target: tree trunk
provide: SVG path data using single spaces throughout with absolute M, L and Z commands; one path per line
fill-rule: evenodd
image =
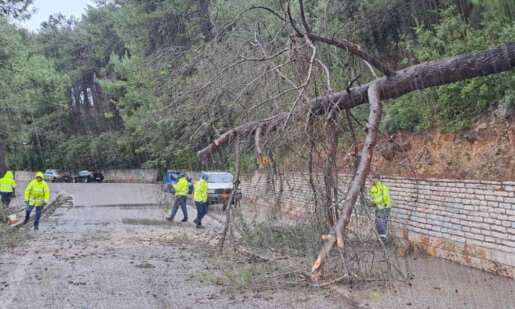
M 231 217 L 232 207 L 232 203 L 234 200 L 234 196 L 238 189 L 240 181 L 239 180 L 240 175 L 241 155 L 241 149 L 240 140 L 238 137 L 235 142 L 235 154 L 236 166 L 235 177 L 233 183 L 233 187 L 231 195 L 228 201 L 228 204 L 226 210 L 226 218 L 221 238 L 218 244 L 218 253 L 222 253 L 230 223 Z
M 333 226 L 335 221 L 336 209 L 333 209 L 334 201 L 337 201 L 336 190 L 337 183 L 334 175 L 336 167 L 336 160 L 338 143 L 339 131 L 336 124 L 336 116 L 329 118 L 326 128 L 326 145 L 327 149 L 326 160 L 324 171 L 325 199 L 325 204 L 326 222 L 328 222 L 330 226 Z
M 381 90 L 378 84 L 371 84 L 368 89 L 368 93 L 370 104 L 370 111 L 368 121 L 367 133 L 365 139 L 358 168 L 351 183 L 342 205 L 339 218 L 335 225 L 334 230 L 328 238 L 315 263 L 312 268 L 312 280 L 316 281 L 323 277 L 323 267 L 327 256 L 336 242 L 339 248 L 344 248 L 344 234 L 350 220 L 354 206 L 365 184 L 366 178 L 369 172 L 373 155 L 373 151 L 377 138 L 377 134 L 381 118 L 382 106 L 380 99 Z
M 308 104 L 314 116 L 321 114 L 334 102 L 338 102 L 337 108 L 348 109 L 368 102 L 368 89 L 372 83 L 377 84 L 381 91 L 381 100 L 396 98 L 413 91 L 456 82 L 468 79 L 512 70 L 515 65 L 515 42 L 503 44 L 495 48 L 427 62 L 396 71 L 393 76 L 379 78 L 367 84 L 327 96 L 311 99 Z M 213 154 L 227 146 L 232 138 L 238 133 L 243 135 L 252 133 L 258 125 L 271 129 L 285 122 L 290 112 L 282 112 L 273 116 L 264 119 L 243 124 L 225 133 L 211 144 L 197 153 L 198 158 L 203 162 L 207 162 Z M 297 112 L 296 118 L 299 119 L 301 115 Z
M 212 18 L 209 12 L 209 0 L 198 0 L 199 4 L 199 9 L 201 20 L 201 30 L 204 36 L 204 40 L 207 42 L 210 41 L 213 36 L 215 32 L 215 27 L 212 21 Z
M 5 145 L 2 143 L 0 143 L 0 178 L 3 177 L 7 170 L 5 154 Z

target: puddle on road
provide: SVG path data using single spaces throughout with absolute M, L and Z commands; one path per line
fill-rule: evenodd
M 84 223 L 83 225 L 88 226 L 88 225 L 97 226 L 107 226 L 111 223 L 109 222 L 86 222 L 88 223 Z
M 153 219 L 145 219 L 127 218 L 123 218 L 122 221 L 124 224 L 137 225 L 161 226 L 172 226 L 175 224 L 162 219 L 161 220 Z
M 138 264 L 140 265 L 135 265 L 136 268 L 147 269 L 153 268 L 157 267 L 147 262 L 146 263 Z

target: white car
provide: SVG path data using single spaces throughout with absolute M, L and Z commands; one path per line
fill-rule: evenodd
M 202 172 L 207 175 L 207 181 L 206 179 L 208 198 L 207 205 L 220 203 L 223 204 L 223 209 L 225 210 L 228 204 L 229 199 L 233 189 L 233 184 L 234 178 L 232 174 L 227 172 Z M 242 196 L 240 189 L 238 188 L 233 199 L 232 204 L 234 204 L 240 200 Z

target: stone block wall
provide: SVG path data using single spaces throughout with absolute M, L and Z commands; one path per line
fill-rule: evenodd
M 108 170 L 102 171 L 104 178 L 104 182 L 124 182 L 147 183 L 157 182 L 158 173 L 158 169 L 118 169 L 116 170 Z
M 515 182 L 500 182 L 472 180 L 428 179 L 419 179 L 400 177 L 383 177 L 383 182 L 389 187 L 393 205 L 389 228 L 389 234 L 409 243 L 415 248 L 430 255 L 448 259 L 469 266 L 510 277 L 515 277 Z M 314 197 L 312 190 L 313 184 L 319 194 L 323 194 L 323 175 L 314 175 L 312 185 L 309 180 L 309 175 L 305 173 L 292 173 L 276 176 L 257 173 L 252 175 L 243 175 L 241 187 L 244 198 L 248 201 L 259 204 L 261 208 L 277 204 L 277 197 L 281 196 L 281 208 L 294 217 L 304 217 L 313 211 Z M 345 190 L 350 180 L 348 175 L 339 175 L 340 186 Z M 371 184 L 367 183 L 367 193 Z
M 18 181 L 30 181 L 34 179 L 35 175 L 36 172 L 28 171 L 14 171 L 15 180 Z

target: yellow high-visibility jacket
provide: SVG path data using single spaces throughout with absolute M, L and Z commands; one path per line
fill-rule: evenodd
M 195 185 L 194 192 L 194 201 L 197 202 L 206 202 L 207 200 L 207 185 L 205 180 L 204 179 L 200 179 Z
M 188 194 L 189 188 L 189 184 L 186 178 L 184 177 L 180 177 L 177 183 L 175 184 L 172 183 L 173 188 L 174 187 L 176 196 L 187 196 Z
M 3 178 L 0 178 L 0 192 L 7 193 L 13 192 L 17 185 L 14 179 L 13 175 L 11 171 L 7 171 Z
M 40 183 L 35 179 L 29 183 L 25 190 L 24 199 L 30 206 L 38 207 L 48 203 L 50 197 L 50 193 L 48 185 L 43 179 Z M 40 177 L 44 179 L 42 172 L 37 172 L 35 178 Z
M 374 204 L 376 204 L 377 208 L 381 210 L 382 209 L 386 209 L 391 208 L 391 202 L 390 198 L 389 191 L 386 185 L 382 184 L 383 183 L 379 180 L 376 184 L 371 187 L 371 199 Z

